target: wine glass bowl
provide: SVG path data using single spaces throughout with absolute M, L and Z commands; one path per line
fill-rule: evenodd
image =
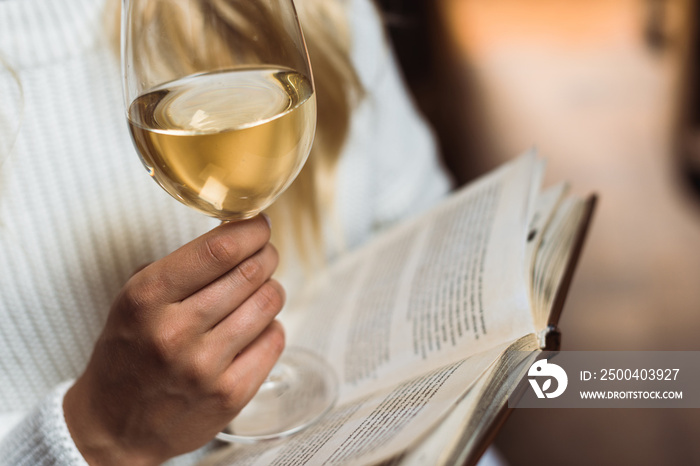
M 292 69 L 260 68 L 227 70 L 195 75 L 159 86 L 135 99 L 129 107 L 129 126 L 135 143 L 144 163 L 156 181 L 170 194 L 185 204 L 211 216 L 226 220 L 237 220 L 253 217 L 268 206 L 290 185 L 301 169 L 311 148 L 316 111 L 312 82 Z
M 205 214 L 228 222 L 253 217 L 271 204 L 293 181 L 303 167 L 313 143 L 316 124 L 316 98 L 308 55 L 292 0 L 122 0 L 122 71 L 126 115 L 132 138 L 142 161 L 152 178 L 175 199 Z M 307 350 L 286 348 L 276 367 L 254 397 L 218 438 L 229 441 L 250 442 L 283 437 L 307 428 L 331 408 L 339 394 L 334 371 L 320 357 Z
M 187 0 L 175 2 L 163 0 L 125 0 L 122 47 L 125 97 L 129 127 L 142 161 L 156 182 L 179 201 L 208 215 L 228 221 L 253 217 L 272 203 L 295 179 L 309 154 L 316 126 L 316 104 L 313 81 L 305 47 L 291 0 Z

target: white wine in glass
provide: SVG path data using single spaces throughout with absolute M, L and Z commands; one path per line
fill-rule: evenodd
M 122 0 L 122 67 L 126 114 L 133 141 L 144 165 L 153 179 L 175 199 L 203 213 L 226 222 L 253 217 L 267 207 L 291 184 L 302 168 L 313 143 L 316 123 L 316 98 L 308 55 L 292 0 Z M 229 441 L 252 442 L 290 435 L 312 424 L 331 408 L 337 396 L 337 381 L 333 371 L 319 356 L 299 348 L 287 348 L 277 364 L 256 395 L 218 438 Z
M 252 217 L 271 204 L 290 184 L 303 166 L 312 144 L 316 119 L 316 105 L 312 82 L 302 74 L 289 69 L 257 68 L 258 69 L 227 70 L 195 75 L 161 85 L 138 97 L 130 105 L 128 116 L 131 133 L 144 162 L 155 179 L 165 190 L 185 204 L 212 216 L 226 220 L 234 220 Z

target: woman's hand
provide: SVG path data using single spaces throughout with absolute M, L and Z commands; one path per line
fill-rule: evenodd
M 64 397 L 64 410 L 67 424 L 78 448 L 90 464 L 156 464 L 204 445 L 234 417 L 255 393 L 276 361 L 284 346 L 284 333 L 275 318 L 284 303 L 284 292 L 280 285 L 270 278 L 278 262 L 277 251 L 268 243 L 270 232 L 268 224 L 261 216 L 251 220 L 224 224 L 138 272 L 127 282 L 112 307 L 105 327 L 97 342 L 86 370 Z

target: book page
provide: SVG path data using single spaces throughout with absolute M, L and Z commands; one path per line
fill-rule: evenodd
M 571 266 L 572 254 L 574 254 L 575 243 L 581 234 L 581 228 L 586 226 L 584 219 L 585 215 L 590 215 L 591 203 L 574 197 L 565 199 L 561 202 L 544 232 L 535 257 L 532 291 L 534 297 L 533 308 L 536 326 L 541 329 L 546 326 L 552 312 L 556 312 L 554 303 L 561 286 L 566 286 L 563 279 L 564 275 Z
M 532 217 L 529 222 L 527 239 L 526 254 L 526 261 L 527 269 L 531 285 L 533 282 L 533 275 L 535 267 L 535 259 L 537 251 L 540 247 L 545 230 L 552 220 L 555 212 L 569 189 L 568 183 L 561 183 L 548 188 L 538 194 L 536 203 Z
M 384 234 L 330 268 L 302 290 L 283 312 L 288 346 L 303 347 L 322 355 L 335 370 L 340 381 L 340 394 L 336 407 L 319 423 L 284 441 L 252 445 L 236 445 L 213 457 L 206 464 L 364 464 L 391 458 L 419 439 L 434 427 L 515 339 L 534 332 L 524 271 L 527 228 L 543 168 L 532 152 L 514 160 L 449 197 L 435 209 Z
M 438 368 L 393 387 L 338 405 L 317 424 L 286 440 L 248 445 L 234 444 L 208 457 L 200 466 L 249 465 L 356 464 L 373 464 L 394 457 L 404 451 L 407 445 L 414 445 L 453 410 L 454 402 L 460 399 L 489 367 L 493 366 L 509 345 L 505 344 L 450 365 Z
M 541 267 L 536 267 L 538 255 L 543 247 L 543 240 L 545 236 L 545 232 L 549 227 L 553 220 L 558 209 L 561 205 L 569 188 L 567 183 L 560 183 L 537 194 L 537 199 L 532 217 L 529 222 L 527 238 L 526 253 L 526 278 L 530 294 L 530 302 L 534 320 L 538 328 L 541 328 L 541 311 L 538 307 L 539 290 L 537 290 L 535 285 L 538 281 L 538 275 L 541 271 Z
M 436 466 L 461 464 L 475 464 L 483 451 L 488 436 L 493 434 L 488 428 L 498 421 L 498 417 L 536 356 L 539 347 L 536 335 L 530 334 L 512 343 L 487 371 L 452 409 L 447 417 L 421 441 L 395 459 L 391 464 L 403 466 L 414 466 L 427 465 Z
M 383 235 L 333 267 L 315 281 L 283 312 L 288 344 L 302 346 L 323 355 L 337 371 L 341 384 L 341 401 L 362 395 L 480 352 L 534 331 L 524 273 L 526 230 L 531 213 L 526 211 L 534 204 L 532 182 L 540 165 L 533 154 L 526 154 L 456 193 L 432 211 Z

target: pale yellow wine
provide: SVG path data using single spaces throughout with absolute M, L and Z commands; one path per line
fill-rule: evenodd
M 233 220 L 252 217 L 272 203 L 296 177 L 307 158 L 314 136 L 316 121 L 316 103 L 312 83 L 304 76 L 291 70 L 263 68 L 224 71 L 191 76 L 165 84 L 140 96 L 130 105 L 128 116 L 131 133 L 144 164 L 153 178 L 171 195 L 185 204 L 209 215 L 226 220 Z

